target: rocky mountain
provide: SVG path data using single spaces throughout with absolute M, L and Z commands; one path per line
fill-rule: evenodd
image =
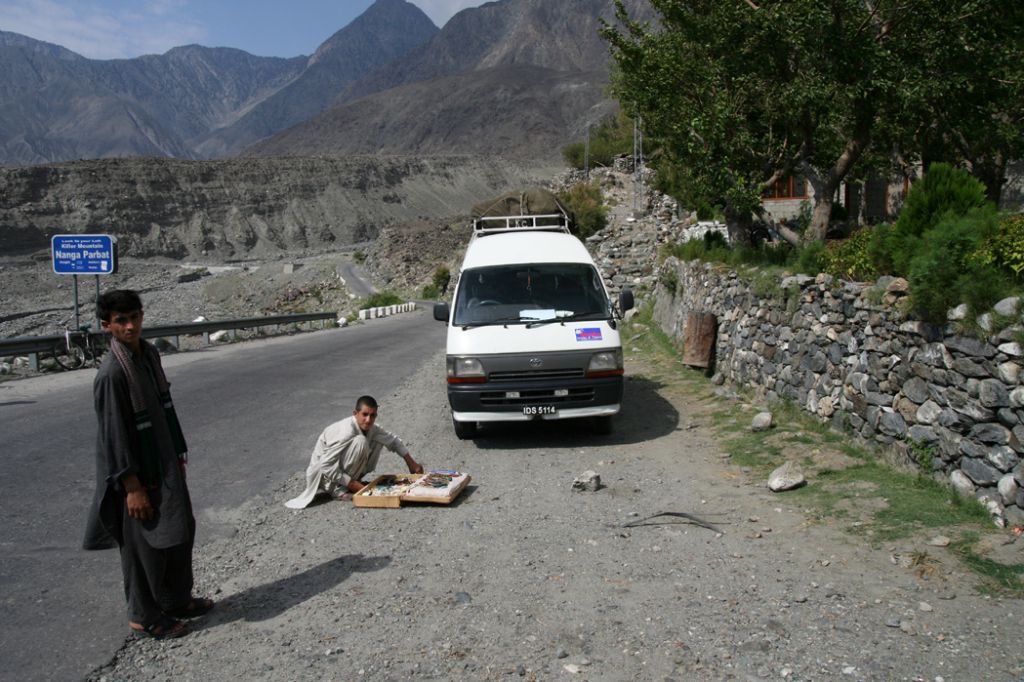
M 305 57 L 291 60 L 255 57 L 240 50 L 191 46 L 175 48 L 164 55 L 105 61 L 89 60 L 67 50 L 13 34 L 0 33 L 0 161 L 8 165 L 42 163 L 64 159 L 140 156 L 196 157 L 191 142 L 213 128 L 232 122 L 242 111 L 293 80 L 304 69 Z
M 425 158 L 385 157 L 243 159 L 215 161 L 192 161 L 165 159 L 111 159 L 0 169 L 0 255 L 48 252 L 53 233 L 99 233 L 117 236 L 120 255 L 141 257 L 152 256 L 217 261 L 297 255 L 344 249 L 374 239 L 382 228 L 429 221 L 437 225 L 468 211 L 479 199 L 543 180 L 552 171 L 532 165 L 498 164 L 476 157 L 446 157 Z
M 378 0 L 364 14 L 325 42 L 312 57 L 280 58 L 257 57 L 236 49 L 189 46 L 172 49 L 164 54 L 117 60 L 89 60 L 66 49 L 12 33 L 0 32 L 0 163 L 8 165 L 31 164 L 73 159 L 133 156 L 167 156 L 188 159 L 223 155 L 322 111 L 351 81 L 429 39 L 438 30 L 418 8 L 403 0 Z
M 603 93 L 608 80 L 608 49 L 598 33 L 601 18 L 614 21 L 614 0 L 501 0 L 457 13 L 433 39 L 356 81 L 341 94 L 339 104 L 316 117 L 251 147 L 246 153 L 261 156 L 287 154 L 408 153 L 458 152 L 556 160 L 561 146 L 582 136 L 586 129 L 613 111 L 615 105 Z M 634 18 L 650 19 L 654 16 L 647 0 L 627 0 L 627 7 Z
M 379 0 L 361 17 L 327 41 L 312 57 L 284 60 L 255 57 L 242 51 L 188 46 L 161 55 L 100 63 L 22 36 L 0 33 L 0 156 L 19 167 L 0 168 L 0 255 L 44 251 L 53 233 L 97 232 L 117 235 L 123 255 L 215 260 L 261 258 L 343 249 L 371 239 L 387 228 L 397 236 L 405 225 L 444 225 L 483 198 L 547 180 L 562 166 L 559 149 L 615 108 L 602 89 L 607 81 L 607 49 L 597 34 L 599 18 L 613 19 L 613 0 L 500 0 L 458 13 L 440 32 L 406 0 Z M 200 155 L 224 153 L 326 106 L 328 110 L 252 146 L 245 158 L 217 161 L 188 160 Z M 38 165 L 46 159 L 132 157 Z M 634 15 L 643 18 L 647 0 L 626 0 Z
M 405 0 L 377 0 L 367 11 L 323 43 L 309 60 L 305 69 L 293 81 L 256 105 L 233 123 L 210 132 L 195 148 L 205 158 L 229 156 L 262 139 L 307 120 L 326 109 L 349 85 L 365 74 L 421 45 L 438 32 L 437 28 L 423 12 Z

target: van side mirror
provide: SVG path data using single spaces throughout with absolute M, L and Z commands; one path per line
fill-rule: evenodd
M 633 292 L 628 288 L 624 288 L 619 295 L 619 308 L 620 314 L 623 314 L 634 307 L 634 299 Z
M 444 303 L 436 303 L 433 307 L 433 316 L 435 320 L 447 323 L 450 316 L 450 305 L 446 302 Z

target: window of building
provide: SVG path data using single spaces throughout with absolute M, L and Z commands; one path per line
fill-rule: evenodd
M 788 176 L 779 180 L 768 190 L 764 194 L 763 199 L 769 200 L 804 199 L 808 197 L 807 190 L 807 184 L 805 178 L 799 176 Z

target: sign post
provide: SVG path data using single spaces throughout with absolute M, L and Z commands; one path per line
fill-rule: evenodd
M 116 273 L 117 269 L 117 260 L 116 239 L 109 235 L 83 234 L 53 235 L 51 242 L 53 273 L 60 275 L 72 275 L 74 279 L 74 315 L 76 332 L 80 328 L 79 319 L 78 284 L 77 278 L 79 274 L 91 274 L 96 276 L 97 296 L 99 289 L 99 275 Z

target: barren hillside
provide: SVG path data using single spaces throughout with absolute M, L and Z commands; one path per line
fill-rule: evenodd
M 423 220 L 443 221 L 463 213 L 481 199 L 549 177 L 553 169 L 466 156 L 432 157 L 269 158 L 205 162 L 158 159 L 117 159 L 0 169 L 0 250 L 9 256 L 47 249 L 52 235 L 62 233 L 99 233 L 116 235 L 121 256 L 186 258 L 211 262 L 312 254 L 341 249 L 375 238 L 383 227 Z

